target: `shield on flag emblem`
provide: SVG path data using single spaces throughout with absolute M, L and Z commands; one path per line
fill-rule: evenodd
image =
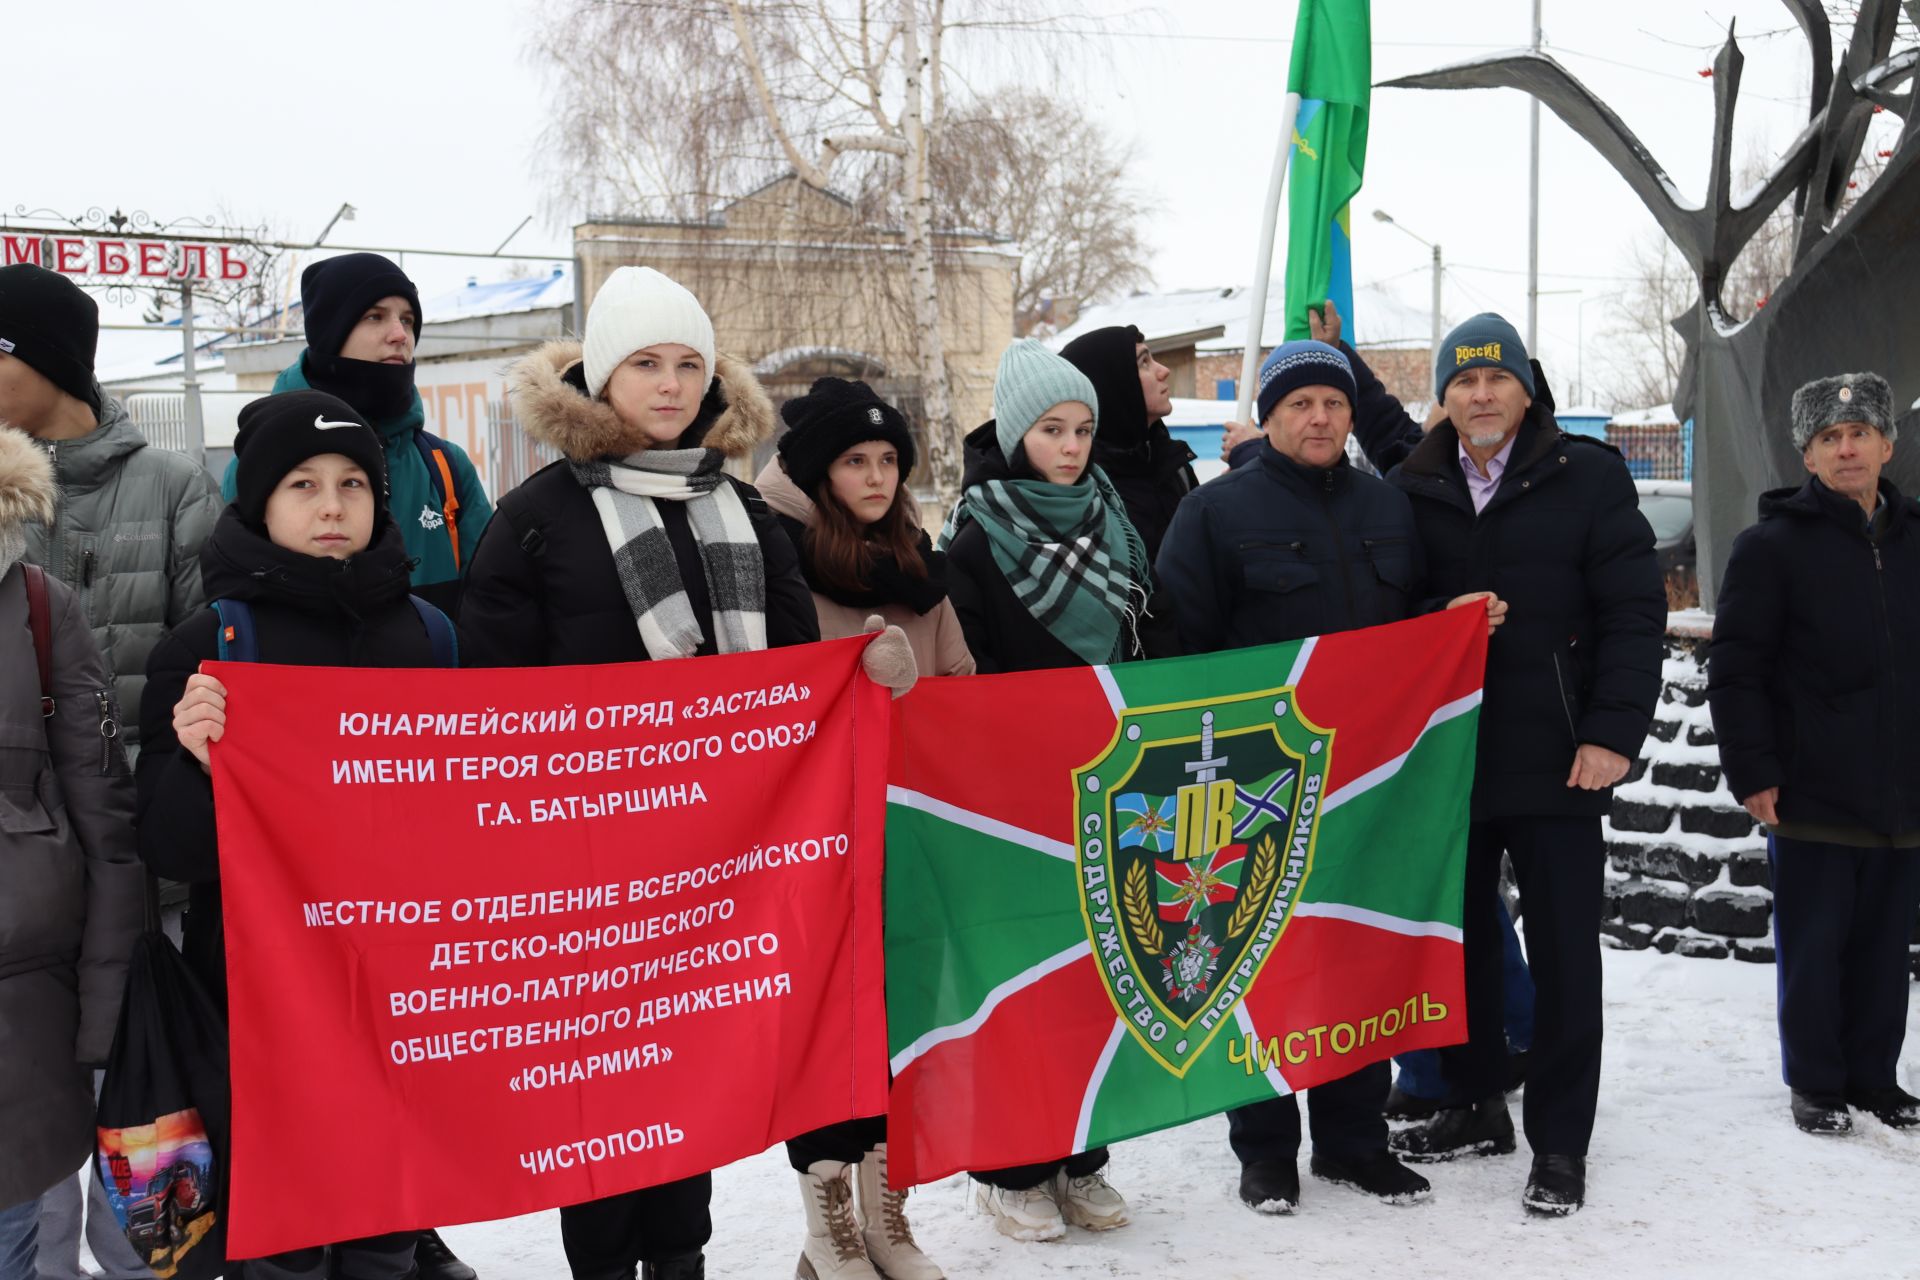
M 1183 1077 L 1251 988 L 1284 929 L 1310 872 L 1320 797 L 1335 736 L 1301 718 L 1289 686 L 1226 700 L 1125 709 L 1106 752 L 1073 773 L 1082 911 L 1104 986 L 1131 1033 L 1168 1071 Z

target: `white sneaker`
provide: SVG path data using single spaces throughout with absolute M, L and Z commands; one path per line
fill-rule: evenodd
M 996 1231 L 1013 1239 L 1032 1242 L 1058 1240 L 1066 1232 L 1060 1208 L 1052 1196 L 1052 1183 L 1043 1183 L 1037 1187 L 1012 1190 L 976 1183 L 976 1204 L 992 1216 Z
M 852 1166 L 840 1161 L 820 1160 L 798 1176 L 807 1222 L 807 1234 L 795 1273 L 797 1280 L 879 1280 L 879 1274 L 867 1259 L 860 1225 L 853 1207 Z
M 867 1257 L 876 1271 L 887 1280 L 946 1280 L 944 1271 L 921 1251 L 914 1239 L 904 1210 L 908 1192 L 890 1190 L 887 1185 L 887 1146 L 882 1142 L 869 1151 L 855 1170 L 855 1205 L 863 1228 Z
M 1105 1231 L 1125 1225 L 1130 1221 L 1130 1213 L 1124 1198 L 1097 1172 L 1080 1177 L 1070 1177 L 1063 1168 L 1051 1182 L 1051 1189 L 1065 1222 L 1092 1231 Z

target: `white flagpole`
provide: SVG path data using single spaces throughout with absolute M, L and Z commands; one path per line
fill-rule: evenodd
M 1299 93 L 1288 92 L 1285 101 L 1280 132 L 1266 197 L 1262 231 L 1252 283 L 1251 302 L 1240 381 L 1236 420 L 1250 423 L 1257 374 L 1261 358 L 1262 332 L 1265 318 L 1278 212 L 1293 148 L 1293 141 L 1301 100 Z

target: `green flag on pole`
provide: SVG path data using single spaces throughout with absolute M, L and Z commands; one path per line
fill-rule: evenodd
M 1285 340 L 1309 337 L 1307 310 L 1331 298 L 1351 329 L 1353 314 L 1349 204 L 1363 182 L 1371 88 L 1369 0 L 1300 0 L 1287 88 L 1302 99 L 1294 131 L 1289 194 L 1289 226 L 1285 281 Z

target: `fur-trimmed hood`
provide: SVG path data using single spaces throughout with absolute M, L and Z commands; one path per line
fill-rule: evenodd
M 517 420 L 530 436 L 559 450 L 568 460 L 581 461 L 627 456 L 644 444 L 637 431 L 623 423 L 606 402 L 591 398 L 585 393 L 580 342 L 548 342 L 514 365 L 508 375 L 509 397 Z M 715 376 L 693 424 L 681 438 L 679 447 L 703 446 L 717 449 L 730 458 L 745 456 L 774 433 L 774 408 L 746 362 L 720 353 L 715 363 Z
M 25 433 L 0 422 L 0 532 L 16 532 L 29 521 L 52 522 L 57 491 L 51 463 L 45 452 Z

